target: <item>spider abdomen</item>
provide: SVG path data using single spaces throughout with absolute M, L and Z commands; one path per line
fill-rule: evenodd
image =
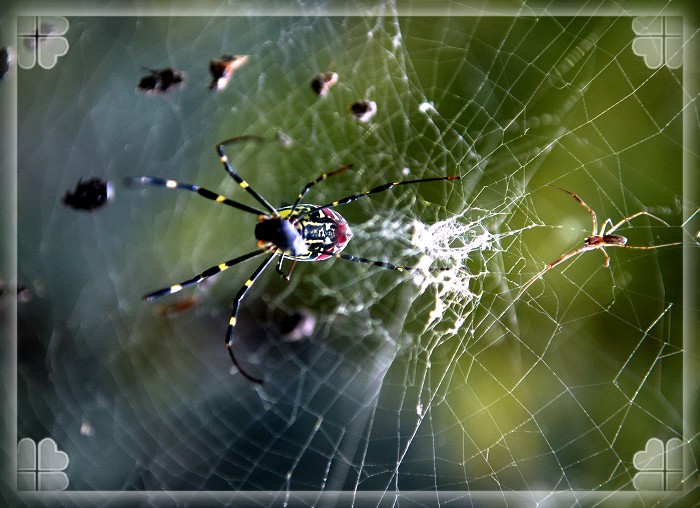
M 627 238 L 621 235 L 613 234 L 607 234 L 602 236 L 596 235 L 588 237 L 583 241 L 586 246 L 595 247 L 607 245 L 617 245 L 621 246 L 627 244 Z
M 613 234 L 605 234 L 603 238 L 604 243 L 608 245 L 625 245 L 627 242 L 627 238 L 621 235 Z
M 293 212 L 290 206 L 279 209 L 280 215 L 286 218 L 296 226 L 308 252 L 304 255 L 299 255 L 295 258 L 300 261 L 320 261 L 328 258 L 343 250 L 353 236 L 352 232 L 346 220 L 335 210 L 307 204 L 299 204 Z

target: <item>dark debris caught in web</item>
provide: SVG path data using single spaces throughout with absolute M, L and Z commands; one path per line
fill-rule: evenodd
M 219 91 L 225 89 L 228 85 L 235 71 L 248 62 L 248 55 L 239 55 L 225 54 L 219 59 L 215 59 L 211 60 L 209 68 L 212 76 L 212 80 L 209 89 Z
M 159 69 L 146 69 L 150 73 L 147 75 L 142 77 L 138 85 L 137 89 L 148 93 L 164 93 L 181 84 L 184 80 L 184 73 L 176 70 L 170 67 Z
M 11 47 L 2 47 L 0 50 L 0 80 L 3 80 L 8 74 L 12 66 L 14 59 L 14 53 Z
M 327 73 L 322 73 L 315 76 L 314 77 L 311 82 L 311 87 L 315 94 L 321 97 L 325 97 L 332 87 L 338 82 L 339 78 L 337 73 L 333 72 L 325 72 Z
M 91 211 L 106 205 L 112 199 L 113 195 L 112 186 L 108 181 L 104 181 L 97 178 L 81 178 L 76 187 L 74 192 L 67 191 L 62 200 L 63 204 L 77 210 L 82 210 Z
M 367 122 L 376 114 L 377 110 L 377 104 L 373 101 L 359 100 L 350 105 L 350 110 L 353 115 L 358 121 L 363 122 Z

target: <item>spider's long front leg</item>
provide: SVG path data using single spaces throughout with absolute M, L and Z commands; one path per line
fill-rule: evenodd
M 458 174 L 454 176 L 438 177 L 422 179 L 389 182 L 371 189 L 358 194 L 352 195 L 320 206 L 319 208 L 331 208 L 350 203 L 373 194 L 383 192 L 398 186 L 437 181 L 447 181 L 458 180 L 461 178 Z
M 547 265 L 539 272 L 524 284 L 519 291 L 514 300 L 519 300 L 523 293 L 537 280 L 541 278 L 551 269 L 570 258 L 588 250 L 592 250 L 596 248 L 600 248 L 599 246 L 590 246 L 586 245 L 575 250 L 567 253 L 561 256 L 557 259 Z M 606 252 L 601 248 L 603 252 L 608 259 L 605 263 L 609 262 L 609 258 Z
M 169 189 L 180 189 L 194 192 L 207 199 L 236 208 L 249 213 L 258 215 L 265 214 L 262 211 L 244 204 L 237 202 L 215 192 L 199 186 L 170 179 L 166 179 L 149 176 L 141 176 L 137 177 L 129 177 L 125 178 L 124 182 L 127 186 L 142 185 L 148 185 L 168 188 Z
M 315 184 L 325 180 L 330 177 L 341 173 L 352 168 L 354 166 L 351 164 L 342 166 L 342 167 L 338 169 L 328 173 L 324 173 L 314 180 L 306 184 L 302 190 L 298 195 L 296 200 L 292 206 L 290 215 L 291 217 L 294 213 L 301 200 Z
M 625 245 L 613 244 L 607 246 L 609 247 L 620 247 L 629 249 L 642 250 L 651 250 L 668 247 L 682 245 L 683 242 L 673 242 L 671 243 L 661 244 L 657 245 L 641 246 Z
M 241 136 L 222 141 L 216 147 L 217 152 L 224 167 L 227 172 L 239 185 L 243 189 L 250 194 L 271 213 L 276 216 L 277 214 L 277 210 L 248 184 L 231 166 L 225 153 L 224 148 L 227 145 L 240 142 L 254 141 L 259 142 L 264 139 L 257 136 Z
M 594 210 L 589 207 L 578 195 L 572 192 L 553 184 L 548 184 L 549 186 L 559 190 L 568 194 L 574 198 L 577 202 L 587 210 L 592 219 L 592 230 L 591 235 L 598 235 L 597 216 Z M 600 234 L 602 235 L 602 231 Z
M 644 215 L 654 219 L 658 221 L 664 225 L 668 227 L 670 226 L 667 222 L 652 214 L 648 212 L 644 211 L 640 211 L 628 217 L 624 218 L 617 223 L 612 226 L 610 230 L 605 233 L 610 234 L 616 230 L 625 223 L 629 222 L 635 218 Z M 612 224 L 612 221 L 609 222 Z

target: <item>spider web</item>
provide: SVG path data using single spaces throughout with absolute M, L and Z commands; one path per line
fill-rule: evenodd
M 421 504 L 461 500 L 536 503 L 550 498 L 568 504 L 628 498 L 650 503 L 692 499 L 697 481 L 696 356 L 689 336 L 696 321 L 692 279 L 699 208 L 691 177 L 684 182 L 684 165 L 697 165 L 697 145 L 684 138 L 698 130 L 697 92 L 689 72 L 668 62 L 653 69 L 635 50 L 634 19 L 680 21 L 675 3 L 661 3 L 654 12 L 522 9 L 481 17 L 459 8 L 434 16 L 384 5 L 369 14 L 206 17 L 69 17 L 69 51 L 54 69 L 17 70 L 18 149 L 17 280 L 32 296 L 17 303 L 17 437 L 53 438 L 69 456 L 70 489 L 90 491 L 221 491 L 203 499 L 228 499 L 228 491 L 259 505 L 389 498 L 410 491 Z M 244 133 L 265 136 L 267 143 L 229 147 L 228 158 L 252 186 L 276 206 L 289 205 L 306 182 L 349 163 L 355 168 L 315 186 L 304 202 L 324 203 L 391 181 L 461 174 L 461 180 L 400 187 L 339 208 L 355 234 L 345 253 L 421 267 L 413 274 L 338 260 L 298 264 L 288 283 L 268 269 L 241 304 L 236 348 L 239 361 L 266 384 L 253 386 L 232 368 L 223 344 L 232 298 L 257 264 L 235 266 L 202 287 L 150 304 L 141 297 L 255 248 L 252 217 L 185 192 L 122 187 L 125 176 L 151 175 L 194 183 L 254 205 L 223 170 L 214 149 L 215 142 Z M 577 202 L 548 183 L 575 192 L 596 212 L 600 224 L 647 210 L 670 225 L 640 216 L 616 230 L 637 247 L 681 241 L 687 246 L 652 250 L 609 249 L 610 267 L 600 252 L 586 252 L 547 272 L 516 300 L 519 289 L 549 262 L 578 247 L 591 232 L 591 217 Z M 684 491 L 645 493 L 635 487 L 636 457 L 652 438 L 682 442 Z M 84 175 L 106 178 L 115 184 L 115 201 L 91 214 L 63 207 L 60 197 Z M 160 97 L 134 91 L 144 68 L 173 67 L 186 73 L 184 86 Z M 224 91 L 208 92 L 208 61 L 227 53 L 251 56 Z M 340 79 L 324 98 L 309 87 L 314 74 L 335 71 Z M 377 113 L 365 123 L 353 118 L 348 107 L 360 98 L 377 104 Z M 687 62 L 697 39 L 697 24 L 687 17 L 681 50 Z M 167 306 L 194 296 L 193 307 L 169 314 Z M 298 316 L 308 329 L 292 340 L 289 332 Z M 426 267 L 460 267 L 430 273 Z

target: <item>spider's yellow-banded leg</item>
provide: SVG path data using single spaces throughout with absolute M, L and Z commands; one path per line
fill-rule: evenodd
M 413 271 L 417 269 L 416 267 L 396 265 L 389 262 L 373 260 L 344 253 L 337 253 L 333 255 L 338 258 L 339 258 L 354 262 L 370 264 L 387 269 L 399 271 Z M 428 268 L 428 271 L 444 271 L 451 270 L 455 267 L 441 267 L 437 268 Z
M 314 180 L 305 185 L 301 192 L 299 194 L 291 209 L 290 216 L 292 216 L 297 207 L 301 200 L 315 184 L 326 180 L 328 177 L 333 176 L 352 168 L 354 166 L 351 164 L 342 167 L 334 171 L 327 173 L 323 174 Z
M 259 142 L 264 139 L 257 136 L 240 136 L 223 141 L 216 145 L 217 152 L 224 167 L 227 172 L 239 185 L 243 189 L 250 194 L 272 214 L 276 216 L 278 211 L 266 200 L 251 187 L 231 166 L 225 153 L 224 148 L 227 145 L 239 142 L 255 141 Z
M 399 181 L 395 182 L 389 182 L 358 194 L 352 195 L 321 206 L 319 208 L 332 208 L 352 202 L 370 195 L 386 191 L 398 186 L 422 183 L 426 182 L 459 180 L 460 176 L 455 176 L 437 177 L 431 178 Z M 311 212 L 307 212 L 300 215 L 303 216 Z
M 145 185 L 149 185 L 163 187 L 170 189 L 182 189 L 194 192 L 207 199 L 233 207 L 243 211 L 258 215 L 267 213 L 241 203 L 235 201 L 209 190 L 196 185 L 177 181 L 169 179 L 165 179 L 149 176 L 141 176 L 137 177 L 129 177 L 124 180 L 126 185 L 131 186 L 138 184 Z
M 186 287 L 198 284 L 204 280 L 221 272 L 228 268 L 268 251 L 268 248 L 261 248 L 238 257 L 211 267 L 193 278 L 171 286 L 148 294 L 143 297 L 147 302 L 179 291 Z
M 253 273 L 240 289 L 234 300 L 232 312 L 227 331 L 226 340 L 226 346 L 230 356 L 234 365 L 242 375 L 250 381 L 258 384 L 262 384 L 263 380 L 255 377 L 247 373 L 240 365 L 236 359 L 233 350 L 233 342 L 237 316 L 240 303 L 249 289 L 254 283 L 259 274 L 266 268 L 275 255 L 274 253 L 261 263 L 261 264 Z

